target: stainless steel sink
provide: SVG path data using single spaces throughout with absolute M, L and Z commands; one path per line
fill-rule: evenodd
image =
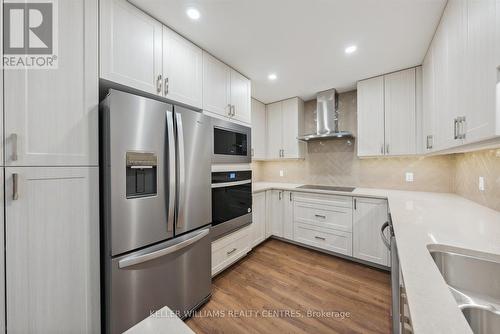
M 429 248 L 432 257 L 443 277 L 450 289 L 464 315 L 475 334 L 490 333 L 500 333 L 500 263 L 490 258 L 492 256 L 485 254 L 484 256 L 464 254 L 468 251 L 461 252 L 456 250 L 447 251 Z
M 470 306 L 462 307 L 462 311 L 470 326 L 474 333 L 479 334 L 485 334 L 498 333 L 500 328 L 500 313 L 491 310 L 479 307 Z

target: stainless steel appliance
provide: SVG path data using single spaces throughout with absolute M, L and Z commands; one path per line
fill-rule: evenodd
M 214 240 L 224 235 L 249 224 L 252 222 L 252 170 L 246 170 L 244 171 L 238 171 L 216 172 L 212 172 L 212 239 Z
M 251 163 L 251 128 L 215 118 L 212 118 L 212 127 L 213 125 L 212 137 L 213 149 L 212 162 L 218 164 Z
M 402 274 L 400 268 L 395 235 L 392 223 L 391 215 L 389 213 L 389 218 L 387 222 L 382 225 L 380 233 L 382 240 L 387 248 L 390 250 L 391 258 L 391 282 L 392 304 L 391 310 L 392 322 L 392 334 L 408 334 L 413 333 L 409 311 Z M 388 229 L 388 233 L 386 233 L 385 229 Z
M 205 140 L 211 136 L 210 119 L 200 113 L 180 107 L 114 90 L 110 90 L 109 94 L 101 104 L 101 174 L 103 238 L 103 263 L 105 295 L 104 300 L 107 333 L 121 333 L 148 316 L 151 312 L 167 306 L 183 315 L 203 303 L 211 295 L 211 240 L 210 235 L 211 211 L 211 151 Z
M 316 127 L 316 131 L 317 132 L 298 137 L 298 139 L 307 142 L 316 140 L 337 139 L 341 138 L 350 139 L 354 138 L 352 132 L 348 131 L 341 131 L 339 128 L 338 95 L 337 91 L 334 89 L 324 91 L 317 94 Z

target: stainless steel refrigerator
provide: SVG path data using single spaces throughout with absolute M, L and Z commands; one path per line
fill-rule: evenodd
M 159 101 L 111 89 L 100 107 L 101 189 L 102 235 L 105 329 L 107 333 L 121 333 L 164 306 L 178 312 L 181 317 L 205 302 L 211 295 L 211 240 L 210 236 L 211 208 L 211 151 L 210 147 L 211 129 L 210 119 L 198 112 Z

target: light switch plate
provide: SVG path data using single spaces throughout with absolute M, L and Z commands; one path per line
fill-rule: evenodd
M 480 176 L 479 179 L 478 186 L 480 191 L 484 191 L 485 190 L 485 186 L 484 177 Z
M 284 172 L 285 171 L 281 170 L 279 172 L 280 177 L 283 177 L 284 176 Z
M 406 182 L 413 182 L 414 180 L 414 174 L 411 172 L 407 172 L 406 175 Z

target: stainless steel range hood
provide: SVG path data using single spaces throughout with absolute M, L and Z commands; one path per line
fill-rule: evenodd
M 299 136 L 297 139 L 304 141 L 335 139 L 350 139 L 354 138 L 353 134 L 348 131 L 339 131 L 338 92 L 334 89 L 317 93 L 317 116 L 316 133 L 308 134 L 303 136 Z

